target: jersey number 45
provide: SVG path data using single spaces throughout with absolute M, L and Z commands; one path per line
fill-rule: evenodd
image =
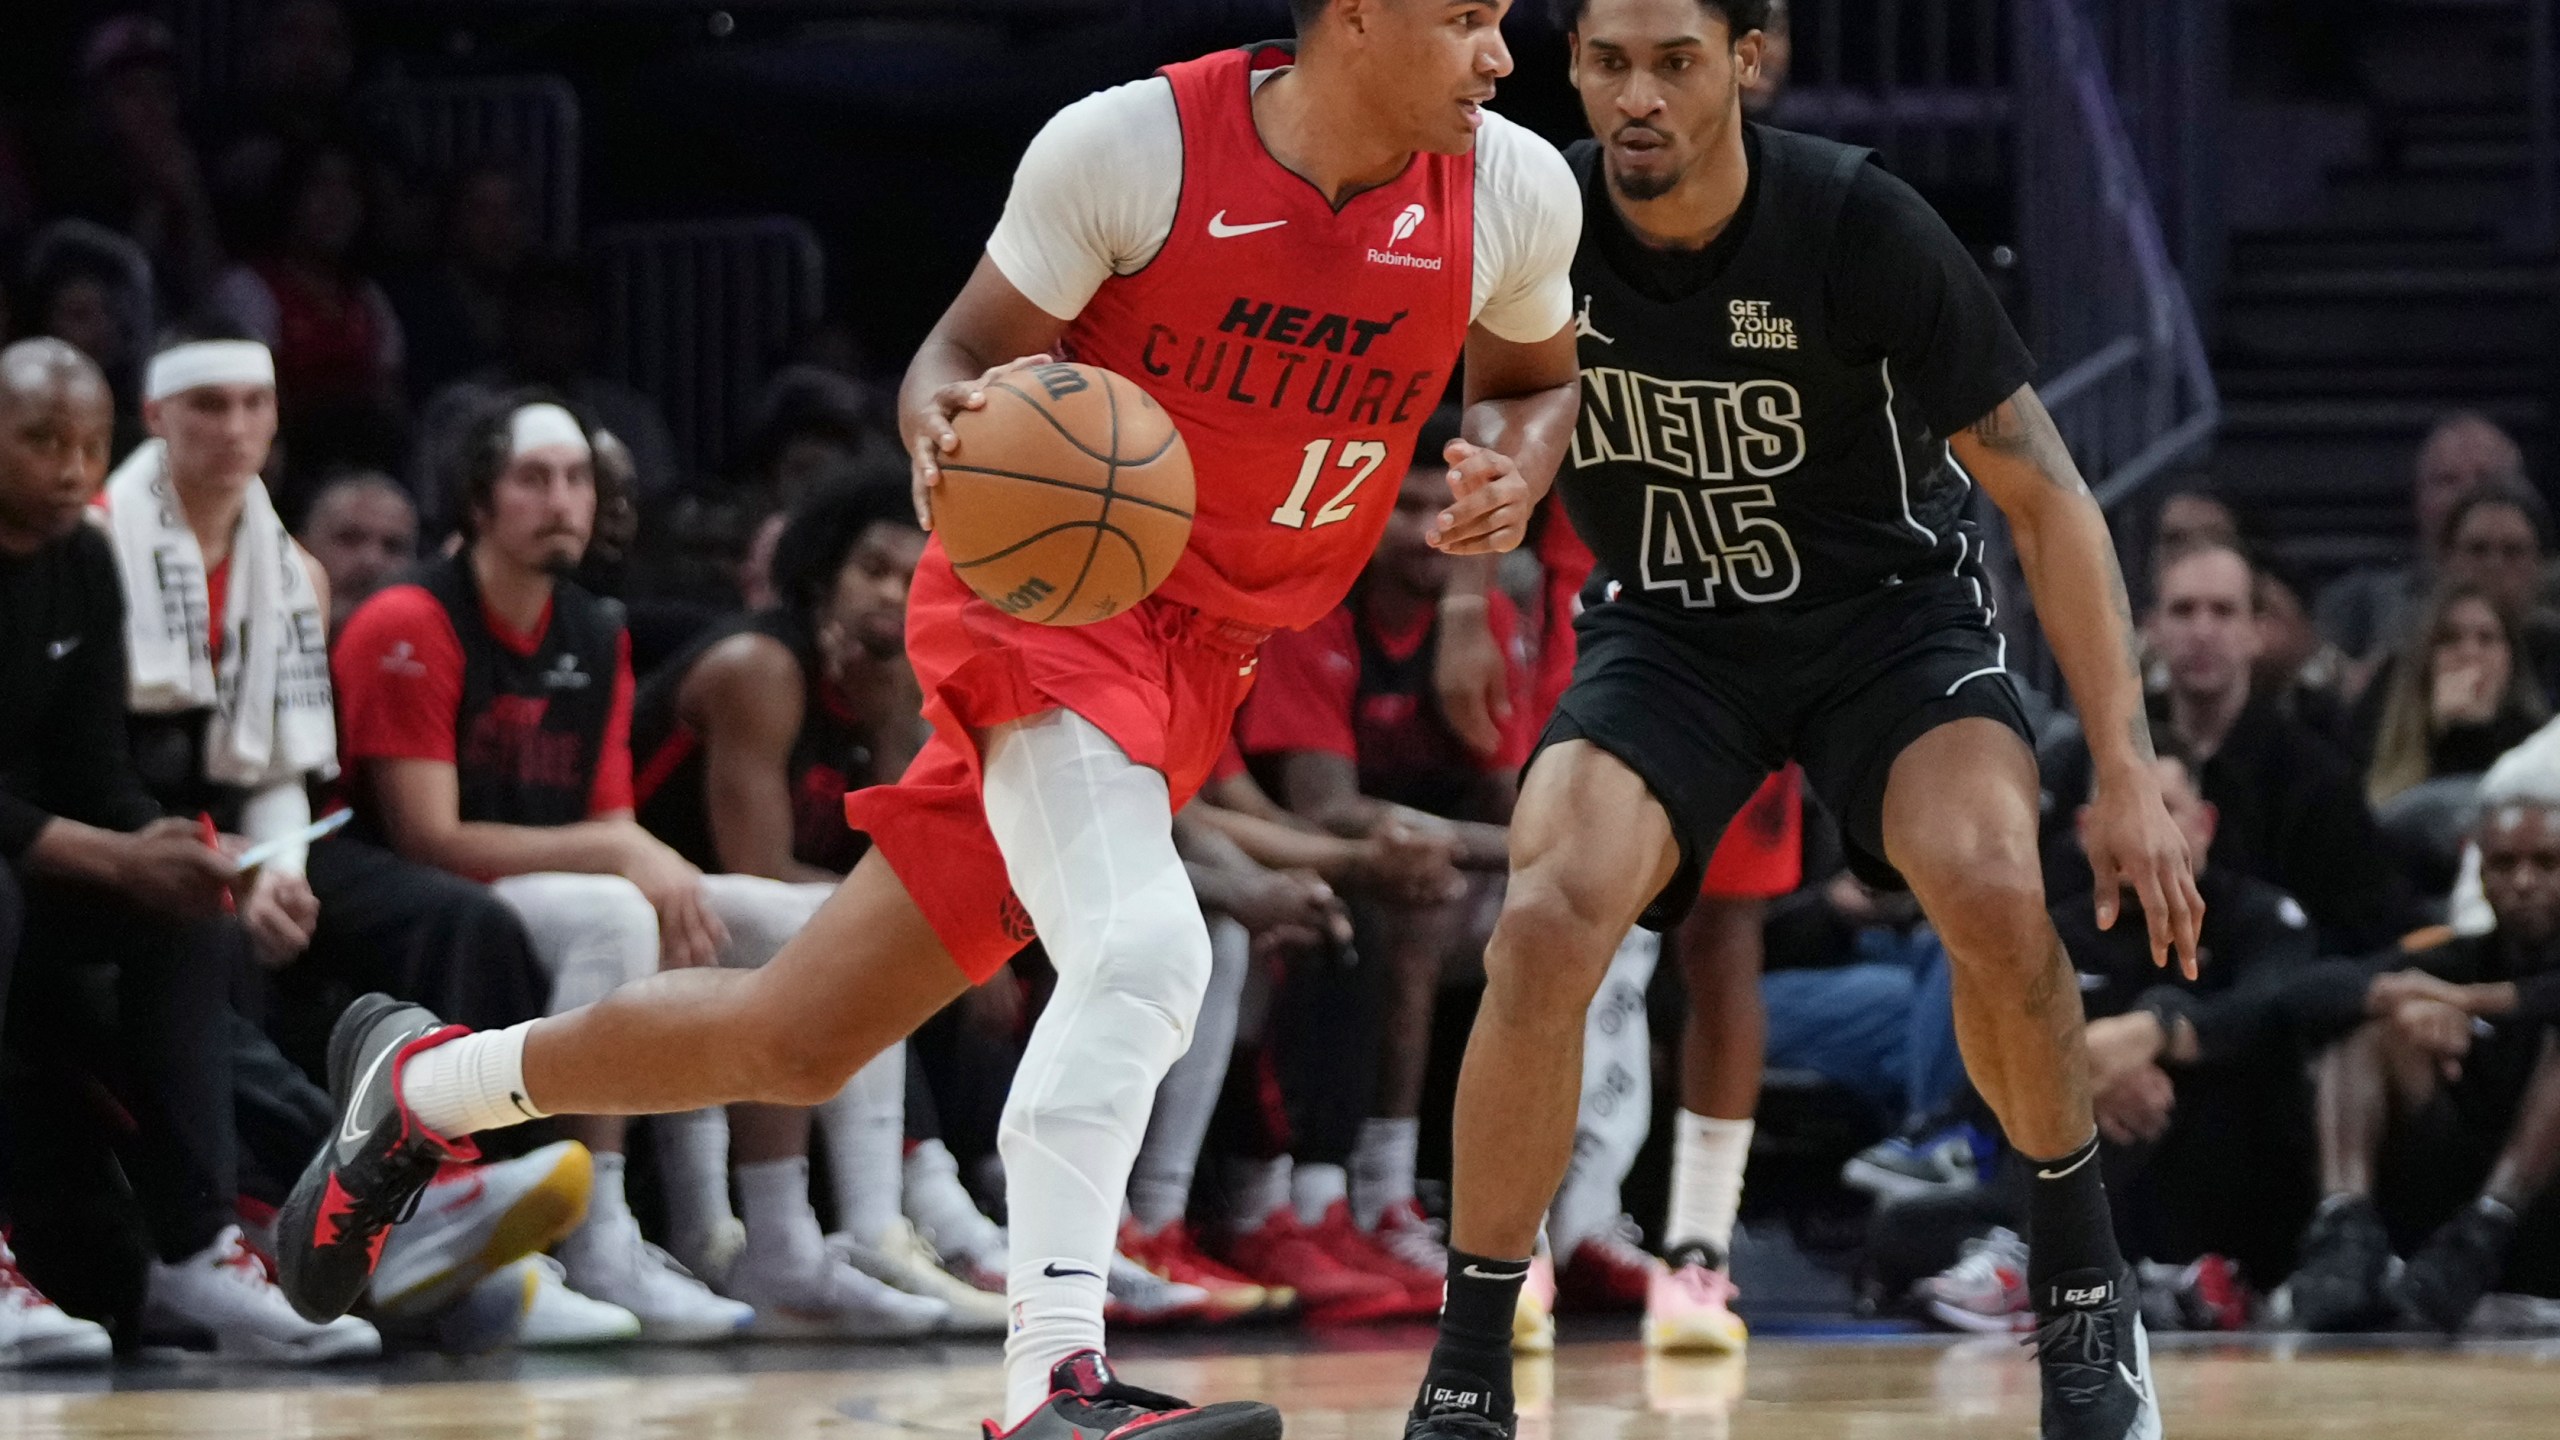
M 1800 561 L 1787 530 L 1767 513 L 1776 510 L 1775 494 L 1768 485 L 1729 486 L 1696 492 L 1668 485 L 1646 486 L 1640 578 L 1645 591 L 1675 591 L 1686 608 L 1711 609 L 1728 602 L 1769 603 L 1792 596 L 1801 582 Z

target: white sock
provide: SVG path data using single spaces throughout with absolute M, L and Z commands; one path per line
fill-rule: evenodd
M 815 1244 L 821 1236 L 810 1193 L 809 1163 L 805 1155 L 736 1166 L 736 1173 L 750 1246 L 767 1251 L 777 1247 L 788 1250 Z
M 921 1235 L 946 1257 L 999 1266 L 1003 1261 L 1000 1229 L 980 1210 L 959 1177 L 957 1162 L 942 1139 L 920 1140 L 904 1159 L 902 1207 Z
M 1677 1118 L 1670 1205 L 1664 1233 L 1665 1248 L 1674 1252 L 1684 1245 L 1707 1244 L 1729 1261 L 1733 1235 L 1754 1126 L 1753 1120 L 1729 1120 L 1699 1116 L 1683 1109 Z
M 1328 1164 L 1302 1164 L 1294 1167 L 1291 1183 L 1291 1195 L 1297 1217 L 1303 1225 L 1312 1226 L 1320 1224 L 1335 1204 L 1348 1200 L 1348 1173 L 1344 1166 Z
M 1419 1132 L 1419 1118 L 1370 1118 L 1361 1125 L 1351 1165 L 1351 1196 L 1354 1219 L 1363 1230 L 1375 1230 L 1386 1210 L 1414 1198 Z
M 839 1094 L 816 1109 L 815 1118 L 826 1145 L 838 1227 L 861 1245 L 878 1245 L 900 1218 L 904 1168 L 906 1055 L 903 1044 L 890 1047 L 854 1075 Z
M 729 1184 L 729 1132 L 725 1111 L 712 1108 L 654 1117 L 654 1133 L 659 1146 L 659 1167 L 667 1203 L 670 1249 L 689 1263 L 703 1255 L 712 1237 L 733 1217 Z
M 1231 1223 L 1238 1232 L 1258 1228 L 1265 1220 L 1290 1204 L 1293 1160 L 1285 1155 L 1266 1159 L 1231 1158 L 1224 1165 Z
M 600 1236 L 633 1221 L 628 1209 L 625 1186 L 626 1157 L 620 1153 L 599 1152 L 592 1155 L 593 1177 L 586 1217 L 570 1239 Z
M 527 1095 L 523 1072 L 523 1052 L 533 1021 L 496 1031 L 470 1033 L 419 1052 L 402 1067 L 399 1079 L 400 1096 L 418 1122 L 439 1136 L 457 1140 L 484 1130 L 505 1128 L 547 1115 Z

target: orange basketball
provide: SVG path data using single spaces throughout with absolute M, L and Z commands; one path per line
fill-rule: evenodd
M 956 571 L 983 598 L 1015 618 L 1051 626 L 1097 623 L 1137 603 L 1163 582 L 1183 553 L 1191 528 L 1195 497 L 1192 462 L 1171 417 L 1136 384 L 1093 366 L 1060 363 L 1012 373 L 987 386 L 985 406 L 953 418 L 959 447 L 943 459 L 933 502 L 934 525 Z

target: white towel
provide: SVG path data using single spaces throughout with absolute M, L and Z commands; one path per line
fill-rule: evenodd
M 164 442 L 154 438 L 136 450 L 107 481 L 107 523 L 123 576 L 131 706 L 137 713 L 164 714 L 211 708 L 205 739 L 206 778 L 218 784 L 255 788 L 312 775 L 330 779 L 337 771 L 336 739 L 328 672 L 327 625 L 299 552 L 284 529 L 262 482 L 250 485 L 234 539 L 222 631 L 226 640 L 218 668 L 211 655 L 206 567 L 169 475 Z

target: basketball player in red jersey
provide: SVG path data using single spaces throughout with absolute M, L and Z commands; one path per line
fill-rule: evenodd
M 1085 1440 L 1144 1431 L 1153 1440 L 1277 1436 L 1278 1412 L 1247 1403 L 1201 1409 L 1117 1382 L 1101 1357 L 1104 1284 L 1130 1166 L 1158 1083 L 1187 1044 L 1210 964 L 1208 935 L 1170 835 L 1170 819 L 1218 760 L 1265 634 L 1315 623 L 1340 603 L 1374 547 L 1396 495 L 1389 459 L 1407 452 L 1463 353 L 1468 405 L 1431 543 L 1458 555 L 1514 548 L 1551 480 L 1577 413 L 1569 270 L 1581 220 L 1571 175 L 1551 147 L 1481 108 L 1512 64 L 1499 32 L 1504 0 L 1295 0 L 1300 45 L 1218 53 L 1069 106 L 1032 143 L 985 259 L 912 363 L 900 405 L 925 520 L 942 463 L 961 458 L 950 417 L 979 404 L 989 373 L 1061 355 L 1111 368 L 1146 388 L 1183 430 L 1201 481 L 1191 548 L 1155 597 L 1108 621 L 1072 630 L 1022 624 L 973 597 L 931 544 L 910 592 L 909 650 L 936 734 L 901 782 L 852 796 L 847 813 L 876 845 L 818 917 L 762 971 L 669 971 L 589 1008 L 498 1033 L 462 1034 L 415 1007 L 367 999 L 342 1018 L 331 1052 L 340 1126 L 279 1219 L 286 1286 L 307 1310 L 332 1314 L 356 1296 L 382 1234 L 461 1136 L 550 1113 L 641 1113 L 755 1101 L 814 1103 L 1038 934 L 1061 977 L 1018 1074 L 1001 1139 L 1014 1204 L 1005 1434 L 1019 1440 Z

